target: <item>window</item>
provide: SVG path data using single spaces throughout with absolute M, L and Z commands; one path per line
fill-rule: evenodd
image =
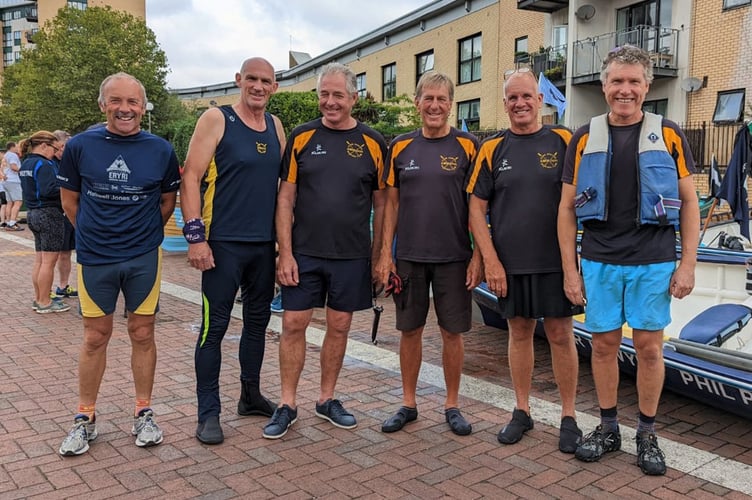
M 358 96 L 361 98 L 365 98 L 367 93 L 366 84 L 366 73 L 361 73 L 356 76 L 356 84 Z
M 21 31 L 14 31 L 13 34 L 14 41 L 14 45 L 19 46 L 21 45 Z
M 745 89 L 738 89 L 729 91 L 719 92 L 717 98 L 716 105 L 713 117 L 713 122 L 740 122 L 743 116 L 745 97 Z
M 21 58 L 21 52 L 19 51 L 14 53 L 15 57 L 15 61 L 19 61 Z
M 529 58 L 528 41 L 528 36 L 517 38 L 515 40 L 515 50 L 514 57 L 515 63 L 520 62 L 527 62 Z
M 472 100 L 460 102 L 459 101 L 457 114 L 458 118 L 457 127 L 461 129 L 463 118 L 468 129 L 468 130 L 475 131 L 479 130 L 479 124 L 480 122 L 479 117 L 480 99 L 476 99 Z
M 752 0 L 723 0 L 723 10 L 741 6 L 748 5 L 752 3 Z
M 4 66 L 7 66 L 13 62 L 13 53 L 11 52 L 4 52 L 3 56 L 3 60 Z
M 434 69 L 434 52 L 435 51 L 432 50 L 416 55 L 416 84 L 422 75 L 427 72 Z
M 81 0 L 79 1 L 68 1 L 68 6 L 75 9 L 84 10 L 87 8 L 87 0 Z
M 482 50 L 481 35 L 479 34 L 459 41 L 459 76 L 458 80 L 460 84 L 467 83 L 480 80 L 481 76 L 481 54 Z
M 396 62 L 382 67 L 382 101 L 385 101 L 396 96 Z
M 552 47 L 555 52 L 555 57 L 565 59 L 566 55 L 568 29 L 568 25 L 561 25 L 557 26 L 554 26 L 552 32 Z
M 662 100 L 644 101 L 642 107 L 643 111 L 661 115 L 666 117 L 668 104 L 668 99 L 660 99 Z

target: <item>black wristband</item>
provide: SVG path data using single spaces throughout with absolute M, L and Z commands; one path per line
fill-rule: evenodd
M 185 222 L 183 228 L 183 234 L 186 240 L 189 244 L 194 243 L 198 243 L 206 241 L 205 232 L 205 226 L 201 218 L 195 218 Z

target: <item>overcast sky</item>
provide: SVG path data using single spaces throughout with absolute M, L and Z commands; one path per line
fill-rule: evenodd
M 168 88 L 183 88 L 231 81 L 244 59 L 254 56 L 266 57 L 279 70 L 288 69 L 288 50 L 306 52 L 315 57 L 427 4 L 429 0 L 153 0 L 146 0 L 147 25 L 153 30 L 162 49 L 166 54 L 171 71 L 167 76 Z

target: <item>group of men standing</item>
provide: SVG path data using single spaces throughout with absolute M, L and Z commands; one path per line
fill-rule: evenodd
M 621 447 L 616 408 L 616 354 L 624 321 L 634 328 L 639 367 L 638 464 L 646 474 L 664 474 L 666 465 L 655 436 L 655 417 L 663 379 L 660 344 L 671 295 L 680 298 L 691 292 L 699 220 L 695 191 L 690 188 L 693 159 L 677 126 L 640 109 L 652 79 L 652 64 L 644 51 L 628 46 L 612 51 L 604 62 L 601 78 L 610 111 L 574 134 L 564 127 L 540 124 L 542 100 L 534 74 L 524 68 L 505 74 L 504 102 L 510 128 L 480 143 L 474 136 L 449 125 L 455 89 L 448 75 L 428 71 L 418 82 L 414 101 L 422 124 L 418 130 L 396 137 L 388 147 L 382 135 L 352 117 L 358 97 L 354 72 L 337 62 L 320 69 L 317 86 L 321 118 L 295 128 L 286 140 L 281 121 L 265 109 L 277 88 L 273 66 L 262 58 L 246 59 L 235 79 L 241 95 L 237 103 L 208 110 L 199 119 L 190 144 L 182 179 L 181 200 L 190 265 L 202 272 L 202 321 L 195 350 L 198 409 L 197 439 L 210 445 L 223 442 L 219 385 L 221 345 L 239 287 L 243 304 L 243 326 L 239 350 L 241 391 L 237 413 L 270 417 L 262 436 L 280 439 L 298 419 L 297 391 L 306 355 L 305 332 L 315 308 L 326 307 L 326 330 L 320 356 L 320 388 L 314 414 L 340 428 L 353 429 L 358 421 L 335 395 L 354 311 L 371 308 L 374 290 L 386 285 L 394 294 L 403 394 L 402 406 L 382 424 L 382 432 L 396 432 L 418 417 L 416 389 L 426 320 L 432 295 L 441 337 L 446 396 L 444 412 L 449 429 L 459 436 L 472 433 L 472 424 L 460 413 L 459 390 L 464 356 L 463 333 L 471 329 L 471 292 L 484 278 L 509 324 L 509 363 L 517 402 L 510 421 L 497 435 L 502 444 L 516 444 L 533 425 L 529 401 L 534 360 L 532 336 L 538 320 L 542 318 L 562 401 L 559 449 L 589 462 Z M 76 424 L 61 448 L 63 454 L 82 454 L 95 436 L 94 401 L 104 367 L 102 355 L 112 327 L 111 307 L 100 307 L 104 321 L 84 307 L 85 341 L 80 363 L 81 393 Z M 126 298 L 134 350 L 137 397 L 134 430 L 139 445 L 158 444 L 163 439 L 149 407 L 154 370 L 153 335 L 157 295 L 148 287 L 152 292 L 144 303 Z M 584 438 L 576 422 L 575 404 L 578 368 L 571 317 L 584 311 L 588 295 L 586 326 L 593 332 L 593 368 L 602 424 Z M 275 279 L 282 287 L 283 316 L 279 352 L 281 392 L 277 405 L 261 393 L 261 369 Z M 171 213 L 176 185 L 170 153 L 153 173 L 155 227 Z M 131 109 L 129 128 L 118 124 L 129 107 L 143 106 L 146 96 L 109 98 L 103 82 L 104 102 L 114 104 L 104 134 L 139 135 L 139 112 Z M 76 215 L 81 182 L 71 172 L 79 160 L 66 151 L 61 171 L 65 212 Z M 675 272 L 673 226 L 680 223 L 684 252 Z M 135 255 L 131 267 L 148 266 L 152 279 L 158 272 L 158 253 L 141 263 Z M 576 252 L 576 217 L 584 224 L 581 271 Z M 665 199 L 676 200 L 668 214 L 651 209 Z M 85 287 L 106 273 L 86 273 L 88 262 L 83 262 Z M 136 346 L 150 348 L 137 361 Z M 87 220 L 82 202 L 78 225 Z M 122 76 L 120 86 L 135 83 Z

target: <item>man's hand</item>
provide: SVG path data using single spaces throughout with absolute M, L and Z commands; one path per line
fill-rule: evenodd
M 584 287 L 582 279 L 579 273 L 564 273 L 564 292 L 568 299 L 572 304 L 582 306 L 586 305 L 587 300 L 586 299 Z
M 292 254 L 286 253 L 280 253 L 277 266 L 277 280 L 281 286 L 297 286 L 299 283 L 299 275 L 298 266 L 296 261 Z
M 691 293 L 695 284 L 695 280 L 694 269 L 689 266 L 683 266 L 680 264 L 674 272 L 670 281 L 669 293 L 674 297 L 678 299 L 682 299 Z
M 204 241 L 199 243 L 193 243 L 188 245 L 188 261 L 191 266 L 203 272 L 204 271 L 214 268 L 215 264 L 212 251 L 208 243 Z
M 507 279 L 505 269 L 502 264 L 498 259 L 489 259 L 484 262 L 485 266 L 485 276 L 488 289 L 498 297 L 507 297 Z

